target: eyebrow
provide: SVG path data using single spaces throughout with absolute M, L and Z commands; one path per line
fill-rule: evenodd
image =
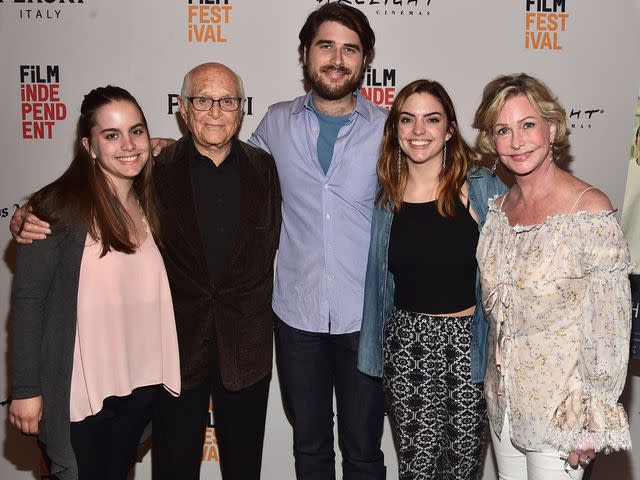
M 428 117 L 436 115 L 442 116 L 443 115 L 441 112 L 436 111 L 428 113 L 427 113 L 422 116 Z M 413 117 L 415 117 L 415 115 L 411 113 L 405 111 L 401 111 L 400 114 L 401 115 L 405 115 Z
M 105 128 L 107 129 L 103 129 L 100 133 L 113 132 L 120 132 L 120 129 L 116 128 Z M 141 127 L 145 128 L 143 123 L 141 122 L 138 123 L 130 127 L 129 130 L 133 130 L 133 129 Z
M 325 44 L 335 45 L 336 43 L 335 41 L 331 40 L 320 39 L 316 41 L 314 45 Z M 360 46 L 356 44 L 347 43 L 342 45 L 344 46 L 342 47 L 347 47 L 358 51 L 362 50 Z
M 536 120 L 534 119 L 537 119 L 533 116 L 528 116 L 521 119 L 516 122 L 517 124 L 521 124 L 526 121 L 530 119 Z M 508 123 L 496 123 L 495 125 L 494 123 L 494 128 L 500 126 L 508 126 Z

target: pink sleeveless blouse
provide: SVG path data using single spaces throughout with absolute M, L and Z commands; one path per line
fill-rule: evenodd
M 180 374 L 178 344 L 170 289 L 163 261 L 152 235 L 148 233 L 145 240 L 134 254 L 112 251 L 100 259 L 101 244 L 87 235 L 81 266 L 77 305 L 77 323 L 71 384 L 70 421 L 79 421 L 100 411 L 105 398 L 112 396 L 126 396 L 139 387 L 161 384 L 176 397 L 180 392 Z

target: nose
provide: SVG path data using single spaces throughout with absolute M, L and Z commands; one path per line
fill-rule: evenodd
M 343 60 L 342 51 L 339 47 L 334 49 L 333 59 L 332 59 L 334 64 L 338 65 L 342 65 L 343 64 Z
M 122 151 L 133 151 L 135 148 L 135 143 L 133 138 L 129 135 L 124 135 L 123 137 L 123 141 L 121 147 Z
M 212 118 L 219 118 L 222 114 L 222 109 L 220 108 L 220 104 L 217 100 L 216 102 L 214 102 L 208 113 Z
M 422 134 L 426 131 L 425 124 L 424 120 L 420 118 L 417 118 L 413 125 L 413 129 L 412 130 L 414 134 L 418 135 Z
M 522 133 L 519 129 L 517 129 L 517 128 L 513 130 L 511 137 L 511 145 L 513 149 L 518 150 L 524 145 L 524 141 Z

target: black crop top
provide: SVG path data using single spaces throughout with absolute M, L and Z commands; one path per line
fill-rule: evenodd
M 390 272 L 394 274 L 395 286 L 395 308 L 416 312 L 438 314 L 458 312 L 475 305 L 475 288 L 477 265 L 475 254 L 479 236 L 478 225 L 459 199 L 456 204 L 456 215 L 452 217 L 443 217 L 438 214 L 435 201 L 423 203 L 403 203 L 399 212 L 394 215 L 390 236 L 388 256 Z

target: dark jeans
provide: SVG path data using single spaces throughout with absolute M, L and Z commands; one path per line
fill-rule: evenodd
M 138 444 L 145 427 L 151 418 L 153 403 L 164 388 L 158 385 L 154 386 L 137 388 L 130 395 L 122 397 L 110 397 L 104 400 L 102 411 L 79 422 L 71 422 L 70 427 L 71 441 L 78 466 L 79 480 L 126 480 L 129 471 L 135 463 Z
M 296 476 L 300 480 L 335 480 L 335 461 L 333 427 L 333 390 L 336 396 L 339 444 L 343 460 L 342 467 L 344 480 L 376 480 L 385 478 L 384 458 L 380 447 L 383 428 L 383 392 L 380 380 L 364 375 L 356 369 L 357 351 L 359 333 L 337 335 L 308 332 L 290 327 L 278 318 L 276 324 L 276 355 L 283 399 L 287 415 L 293 427 Z
M 216 434 L 223 480 L 258 480 L 260 475 L 270 375 L 248 388 L 234 392 L 225 389 L 220 379 L 217 357 L 215 350 L 212 354 L 210 380 L 193 389 L 184 389 L 179 397 L 172 397 L 167 393 L 160 396 L 153 418 L 153 480 L 199 480 L 206 429 L 209 417 L 208 412 L 210 394 L 213 402 Z

